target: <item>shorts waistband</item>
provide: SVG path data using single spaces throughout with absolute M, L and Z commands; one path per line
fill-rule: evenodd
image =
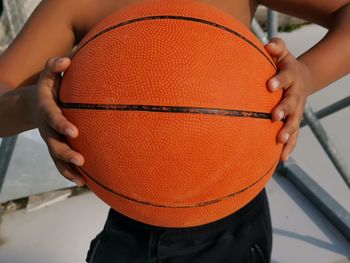
M 180 235 L 189 235 L 193 233 L 208 232 L 208 230 L 212 230 L 219 231 L 228 227 L 235 227 L 235 223 L 238 226 L 244 220 L 252 214 L 257 214 L 263 207 L 266 197 L 267 199 L 265 187 L 257 196 L 246 205 L 237 211 L 223 218 L 213 222 L 207 224 L 191 227 L 178 228 L 157 226 L 148 224 L 138 221 L 137 221 L 122 214 L 113 209 L 110 209 L 105 227 L 106 228 L 113 228 L 115 224 L 129 229 L 136 230 L 143 230 L 153 232 L 166 232 L 170 234 Z

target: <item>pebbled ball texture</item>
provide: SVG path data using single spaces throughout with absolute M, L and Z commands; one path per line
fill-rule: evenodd
M 102 21 L 82 40 L 73 56 L 71 65 L 61 81 L 59 99 L 65 116 L 77 126 L 80 133 L 78 138 L 68 142 L 73 148 L 84 155 L 86 162 L 80 171 L 92 191 L 114 209 L 129 217 L 147 224 L 168 227 L 186 227 L 202 225 L 225 217 L 239 209 L 255 197 L 264 187 L 272 175 L 278 162 L 282 147 L 276 143 L 276 135 L 283 123 L 272 123 L 268 116 L 281 98 L 282 92 L 269 93 L 265 84 L 276 72 L 276 66 L 260 42 L 244 25 L 228 14 L 209 5 L 191 0 L 152 0 L 140 2 L 114 13 Z

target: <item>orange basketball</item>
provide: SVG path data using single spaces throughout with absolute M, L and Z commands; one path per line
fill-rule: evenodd
M 276 134 L 282 126 L 282 122 L 272 123 L 270 114 L 281 98 L 282 92 L 270 93 L 265 84 L 276 72 L 276 66 L 262 45 L 247 27 L 228 14 L 207 4 L 191 0 L 152 0 L 143 1 L 116 12 L 101 22 L 82 40 L 72 57 L 72 64 L 61 80 L 59 101 L 65 116 L 79 128 L 79 137 L 68 142 L 73 148 L 85 156 L 85 164 L 80 170 L 90 189 L 112 208 L 129 217 L 148 224 L 167 227 L 186 227 L 202 225 L 225 217 L 239 209 L 255 197 L 263 188 L 271 176 L 278 162 L 282 146 L 276 143 Z

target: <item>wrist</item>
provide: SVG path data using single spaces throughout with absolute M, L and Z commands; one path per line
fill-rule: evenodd
M 33 85 L 31 86 L 21 87 L 21 92 L 20 97 L 18 101 L 18 106 L 22 112 L 21 116 L 23 116 L 23 121 L 29 126 L 27 127 L 36 128 L 38 127 L 38 114 L 37 91 L 37 85 Z
M 12 88 L 8 86 L 1 85 L 0 98 L 0 118 L 3 124 L 0 129 L 0 137 L 5 137 L 14 135 L 27 130 L 35 128 L 37 122 L 35 118 L 37 114 L 33 111 L 33 102 L 34 96 L 32 88 L 27 87 L 19 88 Z

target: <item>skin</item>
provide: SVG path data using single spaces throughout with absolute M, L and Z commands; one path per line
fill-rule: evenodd
M 0 57 L 0 116 L 1 122 L 0 133 L 1 137 L 13 135 L 34 128 L 38 128 L 60 173 L 80 186 L 84 184 L 83 180 L 74 169 L 74 165 L 81 166 L 84 162 L 84 157 L 70 148 L 64 141 L 65 136 L 74 138 L 78 136 L 78 129 L 63 116 L 56 104 L 57 73 L 66 71 L 70 64 L 69 56 L 74 45 L 78 44 L 87 32 L 102 19 L 115 11 L 141 0 L 43 0 L 17 37 L 9 47 Z M 272 110 L 273 121 L 278 121 L 286 117 L 286 123 L 279 132 L 276 139 L 278 143 L 284 144 L 281 160 L 285 162 L 295 146 L 306 99 L 310 95 L 326 86 L 350 72 L 350 0 L 246 0 L 200 0 L 225 11 L 249 27 L 254 14 L 258 5 L 262 4 L 275 10 L 308 20 L 329 29 L 328 33 L 320 42 L 297 59 L 290 53 L 282 40 L 277 38 L 272 39 L 265 47 L 275 60 L 279 70 L 278 74 L 267 82 L 267 87 L 272 93 L 281 88 L 285 91 L 282 101 Z

